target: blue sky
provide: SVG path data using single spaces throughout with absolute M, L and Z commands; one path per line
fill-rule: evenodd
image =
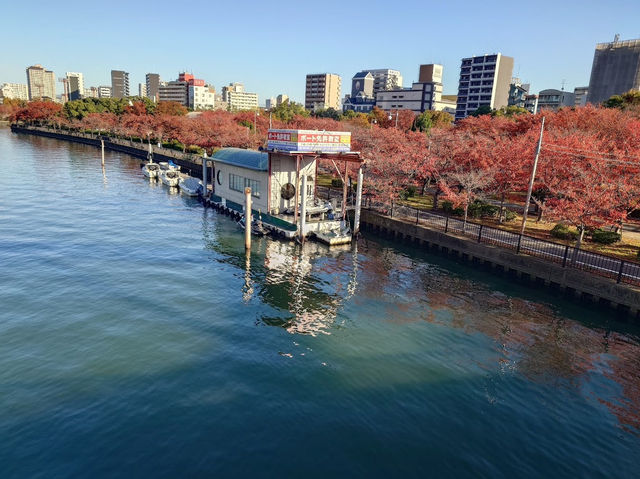
M 617 32 L 623 39 L 640 38 L 640 5 L 637 0 L 565 0 L 529 2 L 499 1 L 376 1 L 325 0 L 321 8 L 312 2 L 298 1 L 162 1 L 146 2 L 113 0 L 97 2 L 69 0 L 58 2 L 36 0 L 31 2 L 8 2 L 3 6 L 2 37 L 6 41 L 0 60 L 0 82 L 26 83 L 25 67 L 39 63 L 62 77 L 66 71 L 84 72 L 86 86 L 110 85 L 110 69 L 123 69 L 130 72 L 131 93 L 137 93 L 137 85 L 147 72 L 159 72 L 163 80 L 175 79 L 179 71 L 190 71 L 214 85 L 217 91 L 230 82 L 243 82 L 247 91 L 258 92 L 261 106 L 266 98 L 283 92 L 299 102 L 303 101 L 306 73 L 331 72 L 342 75 L 344 93 L 349 91 L 352 74 L 367 68 L 392 68 L 402 71 L 405 87 L 416 81 L 420 63 L 440 63 L 444 65 L 444 93 L 456 94 L 461 57 L 499 52 L 515 58 L 514 75 L 531 84 L 533 93 L 548 88 L 560 88 L 564 79 L 567 90 L 588 84 L 595 44 L 612 40 Z

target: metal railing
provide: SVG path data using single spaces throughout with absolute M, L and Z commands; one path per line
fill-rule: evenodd
M 447 215 L 421 210 L 411 207 L 395 204 L 389 205 L 369 200 L 362 203 L 364 207 L 382 214 L 448 233 L 460 235 L 474 239 L 479 243 L 483 243 L 505 248 L 559 264 L 565 268 L 572 268 L 590 272 L 602 276 L 614 279 L 618 283 L 625 283 L 640 286 L 640 263 L 579 249 L 572 246 L 545 240 L 492 227 L 469 221 L 465 222 L 461 219 Z

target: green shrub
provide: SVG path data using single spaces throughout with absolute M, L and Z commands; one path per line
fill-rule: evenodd
M 204 151 L 201 147 L 194 145 L 189 145 L 191 146 L 187 147 L 186 152 L 190 153 L 194 153 L 200 155 L 202 155 Z
M 578 231 L 572 230 L 566 225 L 559 223 L 554 226 L 550 232 L 551 236 L 559 239 L 570 240 L 576 240 L 578 237 Z
M 615 232 L 611 231 L 604 231 L 599 229 L 592 232 L 591 238 L 594 242 L 602 244 L 612 244 L 621 241 L 621 235 Z
M 504 220 L 507 221 L 512 221 L 516 219 L 517 218 L 517 214 L 516 213 L 512 211 L 507 209 L 504 213 Z
M 341 187 L 343 186 L 343 182 L 342 180 L 338 178 L 335 178 L 331 180 L 331 186 L 334 187 Z
M 442 209 L 445 213 L 456 216 L 464 216 L 464 209 L 460 207 L 456 208 L 453 208 L 453 203 L 449 201 L 443 201 L 441 204 Z

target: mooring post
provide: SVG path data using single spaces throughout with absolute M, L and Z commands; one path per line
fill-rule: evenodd
M 362 201 L 363 174 L 363 168 L 361 165 L 358 171 L 356 203 L 355 209 L 354 220 L 354 235 L 358 235 L 360 227 L 360 220 Z
M 301 181 L 302 182 L 300 190 L 300 234 L 299 232 L 300 241 L 303 243 L 305 239 L 305 234 L 306 212 L 306 202 L 307 180 L 307 175 L 303 174 Z
M 247 187 L 245 189 L 245 236 L 245 249 L 250 251 L 251 247 L 251 225 L 252 221 L 251 204 L 251 188 Z
M 203 198 L 206 198 L 208 192 L 207 181 L 208 180 L 207 175 L 207 159 L 206 150 L 203 154 L 202 163 L 202 176 L 203 192 L 202 194 Z
M 103 167 L 105 162 L 104 147 L 104 139 L 101 139 L 101 163 Z

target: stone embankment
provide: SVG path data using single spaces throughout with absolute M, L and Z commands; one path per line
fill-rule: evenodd
M 573 298 L 590 303 L 596 303 L 614 308 L 637 322 L 640 318 L 640 289 L 628 284 L 619 284 L 614 280 L 589 273 L 578 269 L 564 268 L 558 264 L 496 246 L 481 244 L 469 238 L 434 230 L 429 228 L 382 215 L 368 210 L 363 210 L 361 217 L 362 229 L 411 243 L 489 268 L 494 271 L 512 275 L 523 280 L 551 288 Z

